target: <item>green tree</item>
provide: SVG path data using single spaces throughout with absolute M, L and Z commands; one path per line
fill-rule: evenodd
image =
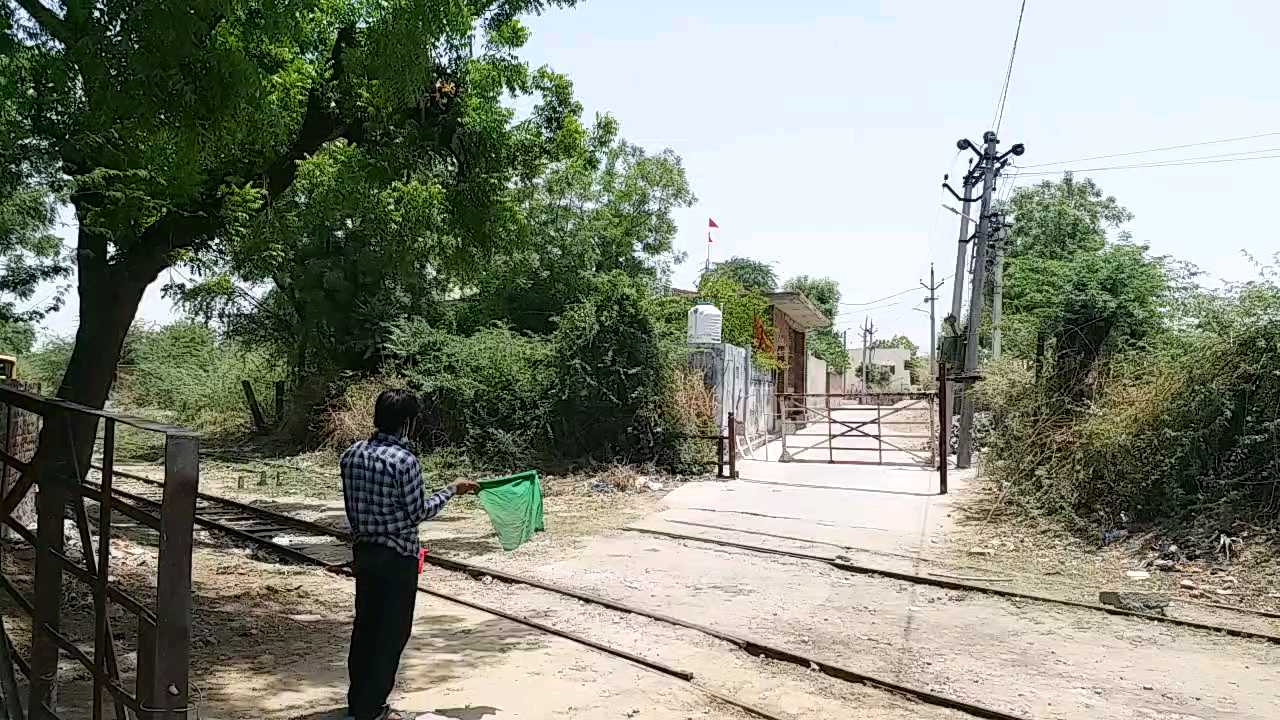
M 695 200 L 679 157 L 669 149 L 652 155 L 618 137 L 617 123 L 610 116 L 600 116 L 580 147 L 539 176 L 521 184 L 514 190 L 524 224 L 523 233 L 534 240 L 495 257 L 474 287 L 473 301 L 463 305 L 467 310 L 460 322 L 471 328 L 496 319 L 533 332 L 548 333 L 556 326 L 554 321 L 566 307 L 594 293 L 598 275 L 619 271 L 654 285 L 669 272 L 669 262 L 676 257 L 672 245 L 677 230 L 672 211 L 692 204 Z
M 759 324 L 765 339 L 771 342 L 774 330 L 768 311 L 769 301 L 760 291 L 745 288 L 730 276 L 713 272 L 704 274 L 699 284 L 698 293 L 699 298 L 716 306 L 722 313 L 722 342 L 753 349 L 752 357 L 755 364 L 762 369 L 776 369 L 779 365 L 770 347 L 761 345 L 755 328 Z
M 709 271 L 703 273 L 703 279 L 709 275 L 727 277 L 749 290 L 767 293 L 775 291 L 778 283 L 776 273 L 768 263 L 748 258 L 733 257 L 725 261 L 715 263 Z
M 912 358 L 918 354 L 919 346 L 904 335 L 895 335 L 886 339 L 875 340 L 871 344 L 870 348 L 887 348 L 904 349 L 909 350 Z
M 1170 283 L 1164 259 L 1148 257 L 1146 247 L 1133 243 L 1121 228 L 1133 216 L 1088 179 L 1078 181 L 1069 175 L 1059 181 L 1048 181 L 1016 191 L 1009 204 L 1013 223 L 1005 269 L 1005 325 L 1011 354 L 1033 360 L 1037 368 L 1050 370 L 1070 397 L 1084 392 L 1101 358 L 1107 353 L 1137 343 L 1159 327 L 1161 311 L 1169 297 Z M 1119 233 L 1115 241 L 1108 240 L 1108 231 Z
M 815 305 L 833 326 L 837 315 L 841 295 L 838 282 L 830 278 L 816 278 L 803 275 L 788 279 L 784 285 L 784 290 L 801 293 Z M 806 332 L 806 347 L 811 354 L 827 363 L 829 369 L 842 374 L 848 366 L 849 360 L 847 351 L 841 338 L 831 326 Z
M 18 152 L 5 157 L 7 169 L 32 182 L 53 177 L 63 185 L 77 221 L 76 262 L 81 319 L 59 396 L 96 407 L 105 404 L 124 340 L 147 285 L 175 262 L 202 264 L 244 238 L 255 223 L 278 223 L 275 210 L 289 211 L 291 188 L 308 163 L 333 163 L 346 147 L 359 148 L 368 173 L 348 187 L 357 192 L 372 173 L 408 170 L 396 212 L 446 212 L 464 232 L 453 256 L 481 264 L 488 255 L 487 238 L 505 238 L 512 210 L 494 200 L 510 182 L 513 168 L 536 166 L 562 136 L 564 112 L 554 104 L 518 123 L 503 98 L 537 92 L 537 78 L 514 54 L 528 35 L 515 16 L 570 2 L 401 0 L 379 3 L 307 0 L 262 4 L 234 2 L 65 2 L 55 10 L 34 0 L 4 3 L 3 48 L 8 58 L 21 57 L 28 70 L 17 75 Z M 81 466 L 87 462 L 94 434 L 90 420 L 72 430 Z M 42 458 L 60 457 L 67 438 L 41 443 Z
M 802 275 L 788 279 L 784 284 L 783 289 L 790 292 L 797 292 L 802 294 L 820 310 L 829 320 L 833 321 L 837 314 L 841 295 L 838 282 L 830 278 L 818 278 Z
M 0 12 L 0 332 L 4 336 L 1 344 L 6 352 L 27 352 L 34 340 L 32 322 L 61 306 L 63 289 L 58 287 L 37 305 L 22 308 L 42 284 L 58 280 L 69 272 L 69 265 L 62 251 L 60 240 L 52 231 L 56 218 L 56 196 L 53 190 L 56 178 L 55 156 L 51 148 L 35 140 L 29 107 L 34 100 L 29 94 L 38 80 L 39 51 L 25 46 L 15 38 L 15 18 L 11 8 L 5 6 Z
M 35 343 L 35 330 L 30 322 L 9 322 L 0 324 L 0 353 L 14 355 L 21 355 L 30 351 Z

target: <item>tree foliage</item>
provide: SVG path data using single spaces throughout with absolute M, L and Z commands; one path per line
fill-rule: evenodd
M 1009 204 L 1013 223 L 1005 268 L 1005 329 L 1011 354 L 1032 360 L 1055 378 L 1060 389 L 1075 397 L 1085 393 L 1107 353 L 1124 350 L 1157 329 L 1169 286 L 1163 259 L 1149 257 L 1145 246 L 1134 244 L 1121 228 L 1133 216 L 1091 181 L 1068 177 L 1017 190 Z M 1108 231 L 1120 233 L 1115 241 L 1108 240 Z
M 36 100 L 30 96 L 39 82 L 40 52 L 17 40 L 16 18 L 12 8 L 5 6 L 0 12 L 0 332 L 4 336 L 0 344 L 9 352 L 27 352 L 34 338 L 31 323 L 61 306 L 62 287 L 33 307 L 19 307 L 31 299 L 39 285 L 64 278 L 70 269 L 60 240 L 52 231 L 57 219 L 54 168 L 51 149 L 35 141 L 31 106 Z
M 429 241 L 444 222 L 456 230 L 445 243 L 430 245 L 430 259 L 457 267 L 485 264 L 495 244 L 508 237 L 516 210 L 503 200 L 512 182 L 556 159 L 581 131 L 572 118 L 567 82 L 552 73 L 532 70 L 515 55 L 528 36 L 516 16 L 571 2 L 532 0 L 396 0 L 374 3 L 345 0 L 297 0 L 267 4 L 220 0 L 191 3 L 144 1 L 67 2 L 52 8 L 35 0 L 4 3 L 3 48 L 7 58 L 22 57 L 13 111 L 17 150 L 0 156 L 0 175 L 15 174 L 30 186 L 58 191 L 74 210 L 80 325 L 58 395 L 99 408 L 106 402 L 124 341 L 146 287 L 171 265 L 216 269 L 243 242 L 257 240 L 264 263 L 294 251 L 332 240 L 351 256 L 350 272 L 324 274 L 331 293 L 345 292 L 371 261 L 403 258 L 406 244 Z M 301 199 L 292 186 L 301 177 L 329 203 L 344 203 L 363 224 L 322 228 L 297 214 Z M 64 431 L 75 436 L 42 443 L 39 461 L 69 464 L 65 448 L 73 446 L 82 467 L 91 451 L 93 419 L 85 418 Z M 509 100 L 531 96 L 535 110 L 518 119 Z M 357 248 L 376 247 L 372 257 Z
M 708 277 L 727 277 L 748 290 L 763 293 L 768 293 L 776 290 L 778 282 L 776 274 L 771 265 L 765 262 L 743 257 L 734 257 L 714 264 L 709 271 L 703 273 L 700 283 Z
M 664 343 L 647 284 L 616 272 L 597 276 L 590 291 L 556 318 L 554 331 L 544 337 L 493 324 L 463 335 L 436 328 L 419 318 L 394 322 L 387 348 L 391 373 L 406 378 L 430 399 L 427 422 L 419 429 L 429 447 L 459 446 L 486 463 L 514 467 L 533 462 L 631 461 L 656 458 L 677 448 L 685 431 L 666 406 L 674 377 L 673 348 Z
M 1215 537 L 1235 521 L 1273 522 L 1279 468 L 1274 450 L 1280 443 L 1280 367 L 1280 299 L 1274 267 L 1263 266 L 1260 279 L 1213 293 L 1195 285 L 1195 270 L 1163 258 L 1152 258 L 1122 230 L 1130 215 L 1091 182 L 1069 178 L 1015 191 L 1011 204 L 1015 220 L 1006 268 L 1006 301 L 1010 357 L 985 369 L 986 379 L 975 388 L 980 402 L 991 412 L 998 430 L 984 441 L 992 470 L 1010 500 L 1036 511 L 1054 513 L 1083 528 L 1114 527 L 1125 517 L 1145 521 L 1177 520 L 1182 537 L 1190 526 Z
M 889 338 L 872 341 L 870 348 L 885 348 L 904 349 L 909 351 L 911 357 L 915 357 L 919 351 L 919 346 L 907 337 L 902 335 L 895 335 Z
M 771 343 L 774 335 L 774 327 L 768 311 L 770 303 L 761 291 L 746 288 L 729 275 L 712 272 L 703 275 L 698 288 L 699 299 L 715 305 L 722 313 L 722 342 L 753 349 L 752 358 L 754 365 L 765 370 L 771 370 L 779 367 L 776 357 L 767 343 Z
M 810 354 L 826 362 L 829 370 L 842 374 L 848 366 L 849 357 L 842 338 L 835 333 L 834 324 L 838 311 L 841 294 L 838 282 L 830 278 L 818 278 L 802 275 L 788 279 L 784 285 L 784 290 L 801 293 L 820 310 L 832 326 L 806 332 L 806 347 Z

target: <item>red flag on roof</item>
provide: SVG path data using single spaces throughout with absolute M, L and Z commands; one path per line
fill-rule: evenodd
M 717 223 L 713 219 L 709 218 L 708 223 L 708 227 L 711 228 L 717 228 L 719 227 Z

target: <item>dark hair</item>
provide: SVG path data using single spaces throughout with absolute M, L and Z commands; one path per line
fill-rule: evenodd
M 376 400 L 374 414 L 374 424 L 377 430 L 384 433 L 395 434 L 402 432 L 413 419 L 420 413 L 421 405 L 419 398 L 409 390 L 397 388 L 382 391 Z

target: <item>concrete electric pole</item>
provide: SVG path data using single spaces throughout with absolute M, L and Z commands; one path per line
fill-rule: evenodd
M 927 285 L 921 280 L 920 285 L 931 293 L 925 299 L 929 304 L 930 328 L 929 365 L 930 371 L 930 377 L 937 377 L 937 362 L 936 358 L 937 350 L 936 327 L 936 302 L 938 298 L 936 292 L 943 284 L 935 282 L 935 272 L 933 263 L 931 263 L 930 272 L 930 280 Z
M 978 177 L 972 166 L 972 159 L 969 160 L 969 167 L 963 179 L 963 193 L 964 197 L 960 212 L 960 225 L 955 272 L 953 276 L 956 280 L 953 287 L 951 307 L 951 314 L 959 324 L 962 306 L 964 285 L 960 280 L 965 277 L 968 270 L 966 261 L 968 254 L 970 211 L 971 203 L 969 197 Z
M 998 139 L 995 132 L 989 131 L 983 135 L 984 146 L 980 152 L 970 140 L 962 139 L 956 145 L 962 149 L 969 149 L 979 154 L 979 161 L 972 174 L 982 173 L 982 190 L 974 252 L 973 275 L 970 291 L 970 303 L 965 332 L 963 381 L 969 383 L 976 381 L 979 353 L 979 332 L 983 308 L 989 251 L 992 247 L 992 198 L 994 194 L 996 179 L 1010 155 L 1021 155 L 1024 151 L 1023 145 L 1017 144 L 1003 154 L 998 153 Z M 966 391 L 961 402 L 961 415 L 959 439 L 957 450 L 957 468 L 968 468 L 972 463 L 972 432 L 974 405 L 972 393 Z M 944 183 L 945 187 L 962 202 L 971 202 L 975 199 L 966 194 L 961 196 Z
M 862 371 L 863 393 L 869 392 L 867 369 L 868 363 L 870 356 L 870 346 L 876 330 L 874 323 L 867 316 L 861 329 L 863 338 L 862 359 Z

